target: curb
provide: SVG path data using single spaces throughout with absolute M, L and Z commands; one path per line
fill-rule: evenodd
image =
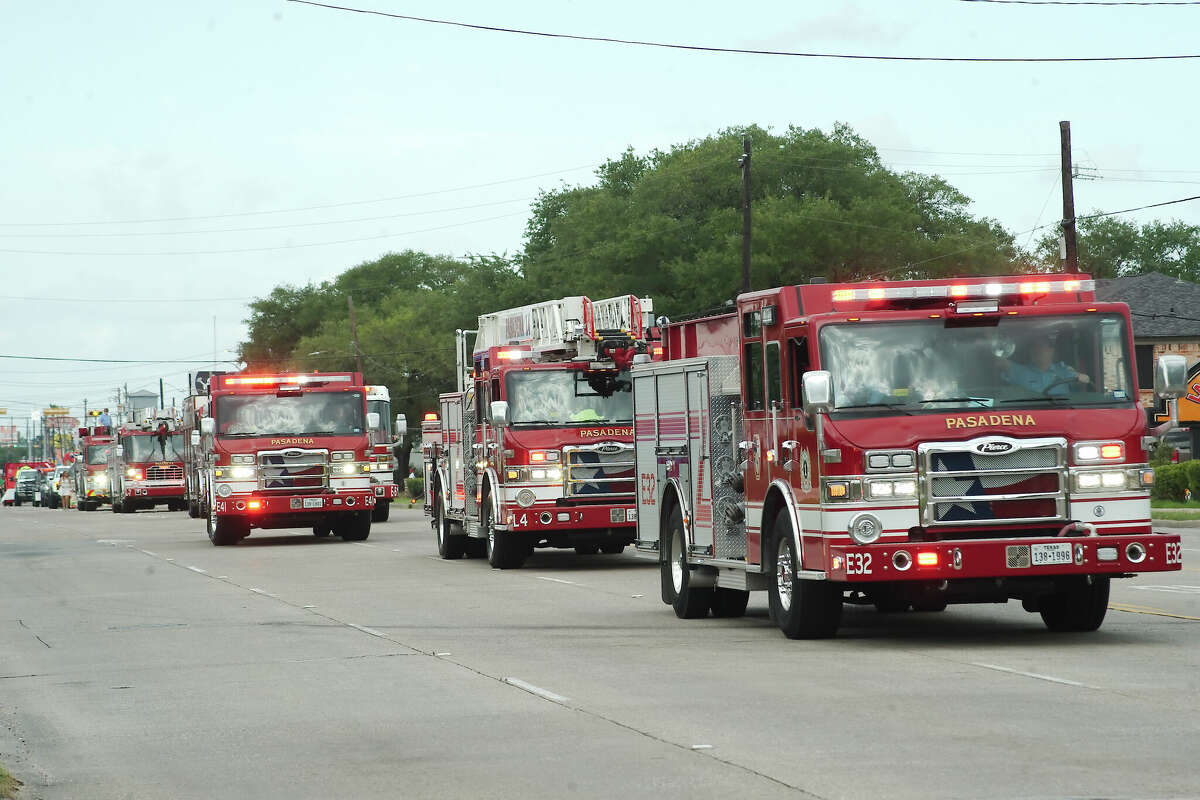
M 1200 528 L 1200 519 L 1178 520 L 1152 517 L 1152 524 L 1156 526 L 1175 528 Z

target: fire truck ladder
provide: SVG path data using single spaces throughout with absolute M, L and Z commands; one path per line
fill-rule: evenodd
M 481 352 L 493 347 L 511 345 L 525 345 L 538 357 L 556 355 L 585 359 L 596 357 L 598 343 L 607 336 L 627 336 L 635 340 L 645 340 L 648 325 L 652 324 L 653 304 L 651 298 L 640 299 L 632 295 L 623 295 L 594 302 L 585 296 L 573 296 L 497 312 L 480 317 L 474 352 Z

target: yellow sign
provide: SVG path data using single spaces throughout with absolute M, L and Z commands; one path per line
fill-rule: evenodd
M 0 415 L 6 415 L 7 413 L 7 409 L 5 408 L 0 408 Z
M 65 416 L 69 414 L 69 409 L 60 407 L 50 407 L 43 410 L 43 416 Z
M 995 426 L 1032 426 L 1037 425 L 1032 415 L 1020 414 L 996 414 L 984 415 L 980 414 L 960 417 L 949 417 L 945 419 L 947 429 L 956 428 L 971 428 Z

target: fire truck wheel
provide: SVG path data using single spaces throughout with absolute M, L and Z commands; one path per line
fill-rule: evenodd
M 575 545 L 574 548 L 575 552 L 580 555 L 596 555 L 600 550 L 600 546 L 593 544 L 582 544 L 580 545 Z
M 901 613 L 907 611 L 910 606 L 910 602 L 903 588 L 890 584 L 880 584 L 870 588 L 869 595 L 876 610 L 881 613 Z
M 829 581 L 800 579 L 797 574 L 800 561 L 796 556 L 791 525 L 786 514 L 779 514 L 774 525 L 770 553 L 769 601 L 773 617 L 784 635 L 793 639 L 827 638 L 833 636 L 840 625 L 842 613 L 842 593 L 840 585 Z
M 690 586 L 692 576 L 687 561 L 683 521 L 680 508 L 676 505 L 672 510 L 664 535 L 662 561 L 660 565 L 664 589 L 664 600 L 667 595 L 666 591 L 669 586 L 671 598 L 670 602 L 677 616 L 683 619 L 694 619 L 706 617 L 713 602 L 714 589 L 708 588 L 698 588 Z
M 372 519 L 370 510 L 351 512 L 335 525 L 335 532 L 345 541 L 363 541 L 369 537 Z
M 1040 613 L 1047 628 L 1057 632 L 1088 632 L 1098 630 L 1104 619 L 1109 599 L 1110 579 L 1106 577 L 1094 577 L 1090 583 L 1086 578 L 1073 578 L 1060 584 L 1060 592 L 1041 598 Z
M 607 555 L 615 555 L 623 553 L 626 545 L 624 543 L 616 542 L 609 542 L 600 545 L 600 552 Z
M 521 567 L 532 552 L 531 542 L 514 532 L 497 531 L 494 524 L 490 499 L 486 494 L 483 501 L 483 526 L 487 534 L 486 553 L 489 564 L 495 569 L 516 569 Z
M 214 514 L 210 513 L 207 520 L 207 529 L 210 540 L 214 546 L 227 546 L 234 545 L 249 534 L 249 526 L 244 520 L 229 516 L 219 518 Z
M 487 541 L 483 539 L 471 537 L 466 537 L 465 544 L 465 553 L 466 557 L 472 559 L 485 558 L 487 555 Z
M 734 618 L 744 616 L 748 603 L 750 593 L 747 591 L 718 587 L 714 593 L 711 606 L 713 616 L 717 618 Z
M 445 519 L 440 490 L 435 486 L 432 496 L 433 506 L 432 525 L 435 532 L 439 556 L 443 559 L 450 560 L 462 558 L 466 549 L 466 536 L 453 536 L 449 534 L 450 522 Z
M 200 511 L 198 503 L 192 499 L 187 502 L 188 517 L 193 518 L 200 518 Z
M 317 537 L 326 537 L 330 535 L 332 531 L 332 527 L 326 523 L 321 523 L 313 526 L 313 534 Z
M 373 522 L 385 522 L 389 520 L 391 503 L 384 500 L 378 500 L 372 512 L 371 518 Z

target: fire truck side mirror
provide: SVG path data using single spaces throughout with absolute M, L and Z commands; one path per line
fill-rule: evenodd
M 366 416 L 366 424 L 368 429 L 373 430 L 377 429 L 381 423 L 380 416 L 377 412 L 368 412 Z
M 500 400 L 490 402 L 490 413 L 493 426 L 500 428 L 506 428 L 509 424 L 509 407 L 507 401 Z
M 1163 399 L 1176 399 L 1187 392 L 1187 367 L 1185 357 L 1180 355 L 1160 355 L 1156 361 L 1154 388 L 1156 396 Z
M 819 370 L 803 373 L 804 409 L 805 413 L 810 415 L 827 413 L 830 409 L 832 404 L 832 380 L 830 371 Z
M 124 450 L 123 445 L 117 445 L 115 449 L 115 453 L 118 458 L 124 457 Z
M 197 447 L 200 445 L 201 437 L 200 431 L 193 429 L 190 434 L 190 442 L 192 447 Z
M 394 423 L 394 435 L 397 442 L 403 442 L 406 436 L 407 430 L 407 424 L 406 415 L 402 413 L 398 413 L 395 418 Z
M 215 432 L 215 420 L 211 417 L 203 417 L 200 422 L 200 433 L 205 436 L 212 436 Z

